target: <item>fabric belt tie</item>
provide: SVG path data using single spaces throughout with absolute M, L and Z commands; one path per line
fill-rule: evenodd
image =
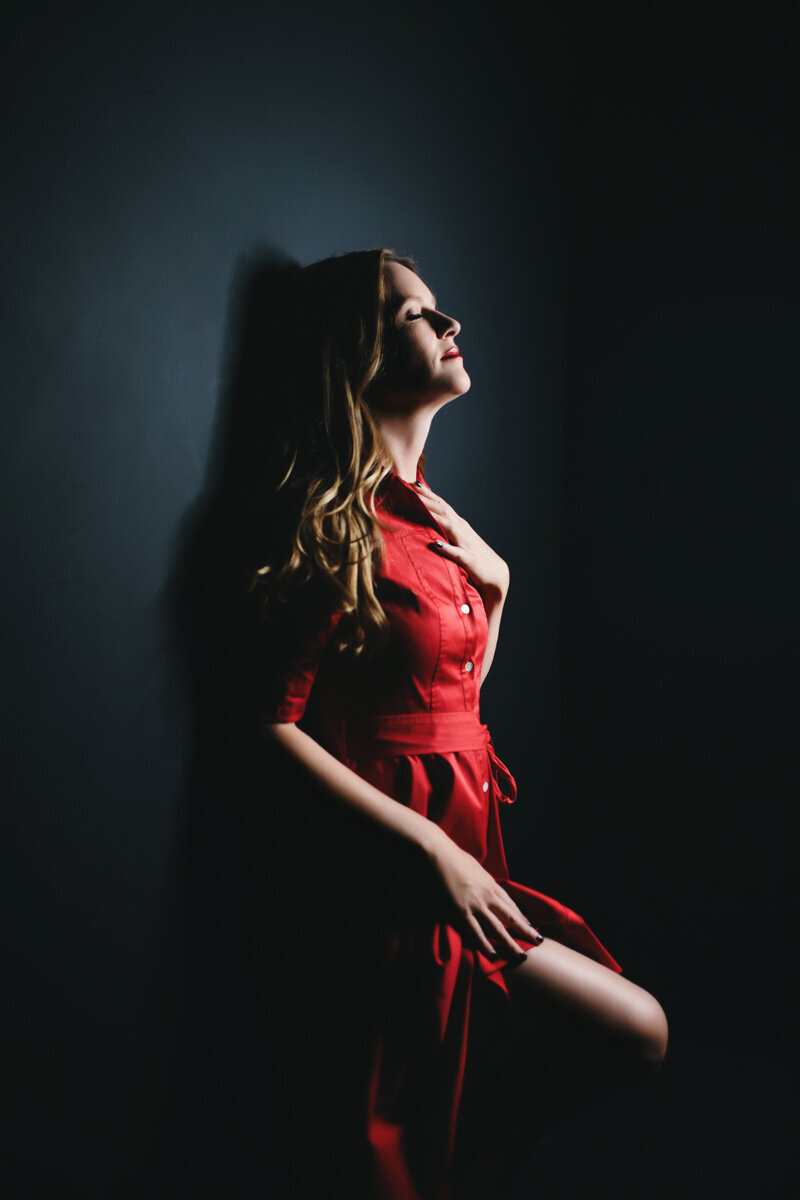
M 494 793 L 498 801 L 512 804 L 517 798 L 517 786 L 514 777 L 496 753 L 488 726 L 482 723 L 476 711 L 421 712 L 344 718 L 329 712 L 324 714 L 324 734 L 327 744 L 340 760 L 351 766 L 360 759 L 486 749 L 488 755 Z

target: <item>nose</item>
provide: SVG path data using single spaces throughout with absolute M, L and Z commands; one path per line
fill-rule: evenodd
M 435 315 L 435 319 L 437 324 L 439 337 L 457 336 L 461 329 L 461 325 L 456 319 L 445 314 L 437 311 Z

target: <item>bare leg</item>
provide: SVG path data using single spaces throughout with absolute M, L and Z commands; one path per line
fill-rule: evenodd
M 666 1052 L 668 1029 L 664 1010 L 648 991 L 583 955 L 548 937 L 540 946 L 530 949 L 525 963 L 504 971 L 512 1002 L 496 1012 L 478 1088 L 484 1088 L 486 1101 L 477 1117 L 472 1112 L 466 1169 L 454 1200 L 498 1200 L 507 1194 L 523 1161 L 535 1150 L 537 1143 L 572 1114 L 579 1113 L 592 1104 L 641 1085 L 658 1069 Z
M 599 963 L 551 938 L 546 937 L 542 944 L 531 949 L 525 962 L 505 972 L 512 999 L 512 1009 L 524 1019 L 526 1010 L 535 1001 L 538 1012 L 544 1006 L 584 1033 L 602 1049 L 607 1051 L 623 1072 L 648 1077 L 663 1063 L 668 1043 L 668 1027 L 666 1015 L 658 1000 L 643 988 Z

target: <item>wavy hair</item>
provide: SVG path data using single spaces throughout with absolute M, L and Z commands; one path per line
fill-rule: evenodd
M 252 569 L 249 590 L 257 592 L 263 615 L 269 616 L 274 602 L 284 605 L 299 595 L 297 589 L 320 586 L 341 613 L 333 648 L 357 656 L 368 654 L 385 640 L 390 625 L 375 592 L 376 568 L 383 562 L 383 531 L 393 528 L 376 513 L 376 496 L 394 464 L 371 413 L 367 398 L 370 386 L 391 373 L 397 350 L 389 317 L 385 264 L 395 261 L 419 274 L 416 261 L 385 248 L 337 254 L 296 271 L 291 281 L 286 348 L 291 369 L 281 400 L 284 429 L 279 439 L 280 479 L 270 499 L 274 503 L 283 492 L 282 541 L 264 563 Z M 424 467 L 424 451 L 418 463 Z

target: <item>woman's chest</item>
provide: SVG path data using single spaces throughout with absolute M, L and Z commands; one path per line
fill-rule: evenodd
M 456 641 L 462 633 L 478 654 L 482 635 L 487 629 L 486 615 L 480 595 L 469 580 L 468 571 L 431 546 L 438 534 L 430 529 L 412 527 L 408 533 L 386 540 L 383 561 L 376 574 L 376 594 L 389 618 L 396 639 L 433 637 L 437 630 L 450 641 Z
M 346 686 L 348 707 L 354 705 L 361 711 L 393 712 L 470 710 L 478 707 L 481 667 L 488 636 L 488 623 L 481 597 L 470 581 L 464 568 L 429 547 L 436 533 L 415 525 L 403 533 L 385 540 L 383 560 L 374 577 L 375 594 L 388 620 L 388 636 L 382 649 L 351 667 Z

